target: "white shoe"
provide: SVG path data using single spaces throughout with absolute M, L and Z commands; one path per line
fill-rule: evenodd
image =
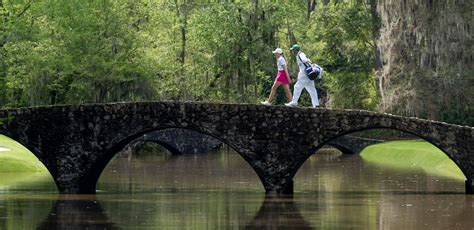
M 266 101 L 262 101 L 261 104 L 266 106 L 270 106 L 272 104 L 270 102 Z
M 297 103 L 293 102 L 288 102 L 290 103 L 285 103 L 285 106 L 292 107 L 296 107 L 297 105 Z

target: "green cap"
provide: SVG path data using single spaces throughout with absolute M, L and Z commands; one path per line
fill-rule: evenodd
M 301 48 L 298 44 L 294 44 L 290 49 L 291 50 L 295 50 L 293 49 L 300 50 Z

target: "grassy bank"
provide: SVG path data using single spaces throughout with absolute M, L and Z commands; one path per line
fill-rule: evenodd
M 20 188 L 25 185 L 30 190 L 33 188 L 44 188 L 45 184 L 54 190 L 54 183 L 48 171 L 35 155 L 17 142 L 5 136 L 0 135 L 0 177 L 2 178 L 0 181 L 0 191 L 4 190 L 8 190 L 12 188 Z
M 27 149 L 15 141 L 3 135 L 0 135 L 0 147 L 2 147 L 0 153 L 0 173 L 14 173 L 43 172 L 47 172 L 47 170 L 41 162 Z
M 360 155 L 366 161 L 394 168 L 420 168 L 428 174 L 432 175 L 448 177 L 456 179 L 465 180 L 465 176 L 455 164 L 446 154 L 428 142 L 422 141 L 413 140 L 409 141 L 392 141 L 369 146 L 362 151 Z

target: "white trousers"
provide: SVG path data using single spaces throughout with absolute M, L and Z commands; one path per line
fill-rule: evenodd
M 310 80 L 303 72 L 303 75 L 299 74 L 298 79 L 294 87 L 292 102 L 290 102 L 297 105 L 303 89 L 307 89 L 305 90 L 310 94 L 313 108 L 314 107 L 319 106 L 319 101 L 317 91 L 315 87 L 314 81 Z

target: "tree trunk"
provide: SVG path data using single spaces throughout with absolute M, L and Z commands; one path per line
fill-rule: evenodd
M 185 70 L 184 68 L 185 64 L 186 50 L 186 41 L 187 23 L 188 9 L 188 5 L 187 0 L 183 0 L 185 1 L 180 5 L 177 0 L 175 0 L 176 13 L 180 23 L 181 47 L 180 53 L 178 59 L 178 60 L 180 64 L 179 68 L 180 82 L 179 81 L 180 89 L 180 94 L 179 96 L 185 99 L 187 98 L 187 89 L 185 89 Z
M 372 19 L 372 34 L 374 54 L 374 63 L 376 74 L 376 80 L 378 84 L 379 91 L 381 99 L 381 104 L 382 110 L 386 110 L 385 94 L 383 86 L 384 84 L 384 78 L 382 74 L 380 74 L 381 69 L 382 71 L 383 64 L 381 52 L 378 45 L 377 46 L 377 41 L 380 35 L 380 20 L 379 16 L 377 12 L 377 0 L 369 0 L 371 17 Z
M 297 40 L 293 32 L 293 30 L 288 20 L 287 19 L 287 24 L 288 38 L 290 42 L 289 46 L 290 46 L 297 43 Z
M 316 6 L 317 3 L 316 0 L 307 0 L 307 19 L 309 19 L 311 15 L 311 14 L 314 10 Z
M 377 45 L 376 46 L 378 37 L 379 39 L 380 33 L 379 34 L 380 26 L 380 21 L 379 16 L 377 12 L 377 0 L 369 0 L 371 16 L 372 20 L 372 35 L 374 47 L 375 59 L 375 69 L 378 70 L 382 68 L 382 61 L 381 57 L 380 52 Z
M 6 73 L 6 65 L 4 61 L 5 58 L 3 52 L 3 48 L 6 43 L 7 40 L 6 35 L 6 25 L 8 20 L 8 16 L 4 8 L 3 0 L 0 0 L 0 12 L 2 12 L 0 15 L 0 86 L 3 90 L 4 89 Z M 7 98 L 6 93 L 2 93 L 0 96 L 0 109 L 5 103 L 6 105 Z

